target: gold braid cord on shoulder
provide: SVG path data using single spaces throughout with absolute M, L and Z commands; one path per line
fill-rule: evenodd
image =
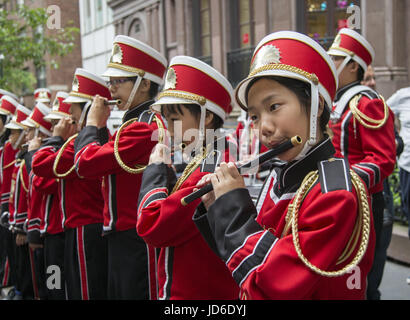
M 13 161 L 3 167 L 3 171 L 4 170 L 8 168 L 16 163 L 16 160 L 13 160 Z
M 122 160 L 119 153 L 119 147 L 118 147 L 120 135 L 123 129 L 132 123 L 138 121 L 138 118 L 133 118 L 124 123 L 118 130 L 115 138 L 114 145 L 114 154 L 115 158 L 122 169 L 127 172 L 131 174 L 137 174 L 141 173 L 145 170 L 146 166 L 147 165 L 141 165 L 137 164 L 134 168 L 127 166 Z M 162 143 L 164 139 L 165 134 L 164 131 L 164 127 L 160 119 L 159 119 L 155 114 L 154 119 L 157 124 L 159 131 L 158 143 Z
M 78 134 L 76 134 L 67 139 L 67 140 L 59 150 L 53 165 L 53 174 L 59 178 L 64 178 L 68 176 L 75 168 L 75 163 L 67 172 L 63 173 L 58 173 L 57 170 L 58 165 L 62 155 L 64 151 L 70 142 L 78 136 Z
M 308 174 L 298 191 L 292 206 L 289 206 L 289 211 L 292 228 L 292 234 L 294 246 L 299 258 L 309 269 L 318 274 L 325 277 L 337 277 L 349 272 L 361 261 L 367 249 L 370 231 L 370 211 L 365 187 L 357 174 L 352 170 L 350 170 L 353 185 L 357 192 L 359 203 L 359 213 L 353 233 L 344 251 L 337 261 L 337 264 L 344 262 L 351 254 L 355 249 L 360 232 L 361 234 L 361 241 L 356 255 L 350 263 L 341 269 L 336 271 L 325 271 L 320 269 L 311 263 L 303 254 L 300 245 L 298 231 L 298 212 L 303 198 L 318 178 L 318 171 L 314 171 Z
M 389 116 L 389 110 L 384 98 L 381 95 L 380 97 L 383 102 L 384 106 L 384 115 L 383 119 L 377 120 L 371 118 L 366 115 L 357 108 L 357 107 L 362 96 L 358 94 L 350 101 L 349 106 L 349 107 L 353 114 L 355 119 L 362 125 L 366 128 L 369 129 L 375 130 L 380 128 L 385 125 Z
M 193 159 L 187 166 L 180 177 L 177 181 L 174 187 L 171 192 L 171 194 L 177 191 L 190 175 L 196 170 L 203 160 L 204 159 L 206 158 L 207 154 L 206 150 L 204 148 L 201 153 L 195 157 Z
M 21 160 L 23 161 L 20 164 L 19 171 L 18 175 L 19 174 L 21 182 L 21 184 L 25 192 L 28 193 L 28 191 L 29 191 L 27 186 L 25 185 L 23 175 L 23 168 L 25 164 L 25 160 Z

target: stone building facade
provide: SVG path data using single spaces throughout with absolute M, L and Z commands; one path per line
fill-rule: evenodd
M 397 90 L 409 84 L 410 56 L 406 53 L 410 52 L 410 0 L 360 0 L 356 1 L 336 0 L 195 0 L 108 0 L 107 4 L 112 8 L 115 33 L 128 35 L 146 42 L 161 52 L 169 59 L 176 55 L 190 55 L 201 59 L 211 64 L 228 78 L 234 86 L 247 74 L 251 55 L 256 44 L 268 33 L 283 30 L 292 30 L 305 33 L 316 39 L 325 47 L 330 45 L 338 28 L 346 26 L 350 18 L 356 15 L 354 22 L 359 30 L 374 46 L 376 53 L 374 65 L 376 72 L 378 89 L 386 98 Z

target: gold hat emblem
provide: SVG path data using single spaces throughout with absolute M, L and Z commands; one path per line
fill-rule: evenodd
M 175 89 L 177 84 L 177 75 L 174 69 L 172 67 L 168 69 L 165 81 L 164 90 Z
M 336 34 L 338 35 L 336 36 L 332 45 L 332 47 L 338 48 L 339 46 L 340 48 L 341 38 L 340 34 Z
M 52 110 L 54 111 L 58 111 L 59 107 L 59 102 L 58 98 L 55 98 L 53 104 Z
M 110 61 L 110 63 L 117 63 L 121 64 L 122 63 L 123 55 L 121 48 L 117 43 L 115 43 L 112 50 Z
M 279 64 L 281 59 L 280 52 L 278 48 L 273 45 L 266 45 L 260 49 L 256 55 L 250 69 L 251 74 L 254 70 L 255 70 L 263 66 L 271 64 Z
M 79 92 L 79 82 L 77 77 L 75 75 L 73 80 L 72 87 L 72 91 L 77 92 Z
M 40 99 L 48 99 L 48 95 L 46 91 L 40 91 L 38 97 Z

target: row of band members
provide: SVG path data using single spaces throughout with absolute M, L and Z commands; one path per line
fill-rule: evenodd
M 10 97 L 2 97 L 3 120 L 11 133 L 1 153 L 2 236 L 5 249 L 3 285 L 14 285 L 23 298 L 62 299 L 364 299 L 382 223 L 382 182 L 392 173 L 396 159 L 393 115 L 381 96 L 369 87 L 360 85 L 363 74 L 374 58 L 374 50 L 364 37 L 350 29 L 342 29 L 328 52 L 306 35 L 289 31 L 277 32 L 264 37 L 253 53 L 249 76 L 240 83 L 235 92 L 225 77 L 212 67 L 192 57 L 176 56 L 169 63 L 160 53 L 140 41 L 124 36 L 116 36 L 108 67 L 102 78 L 83 69 L 76 69 L 71 92 L 58 94 L 52 109 L 47 106 L 48 93 L 41 93 L 33 112 Z M 256 141 L 261 143 L 254 155 L 272 149 L 296 136 L 302 140 L 264 166 L 265 176 L 256 176 L 263 182 L 257 199 L 249 193 L 249 184 L 237 169 L 235 150 L 248 150 Z M 206 131 L 221 129 L 234 101 L 246 112 L 247 120 L 236 137 L 226 136 L 214 141 L 207 140 Z M 111 108 L 106 101 L 119 99 L 118 109 L 125 111 L 122 125 L 112 136 L 106 127 Z M 181 144 L 196 147 L 183 155 L 189 163 L 179 167 L 172 155 L 179 154 L 173 147 Z M 213 191 L 189 203 L 184 198 L 210 182 L 213 186 Z M 50 284 L 46 269 L 57 265 L 60 277 Z M 196 129 L 200 134 L 183 139 L 190 129 Z M 165 83 L 159 95 L 158 90 L 165 77 Z

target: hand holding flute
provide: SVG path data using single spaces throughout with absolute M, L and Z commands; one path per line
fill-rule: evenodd
M 234 189 L 244 187 L 243 177 L 240 175 L 239 170 L 242 174 L 257 166 L 302 143 L 302 139 L 298 136 L 296 136 L 291 139 L 264 153 L 255 159 L 238 167 L 232 163 L 221 163 L 221 165 L 215 172 L 215 173 L 208 176 L 208 181 L 201 180 L 202 183 L 209 182 L 209 177 L 212 184 L 206 185 L 182 199 L 181 204 L 186 205 L 210 192 L 216 185 L 215 196 L 216 198 Z
M 86 125 L 89 126 L 94 126 L 98 128 L 102 128 L 106 126 L 106 124 L 111 112 L 111 106 L 117 103 L 119 100 L 108 100 L 98 95 L 96 95 L 93 100 L 92 104 L 88 113 Z

